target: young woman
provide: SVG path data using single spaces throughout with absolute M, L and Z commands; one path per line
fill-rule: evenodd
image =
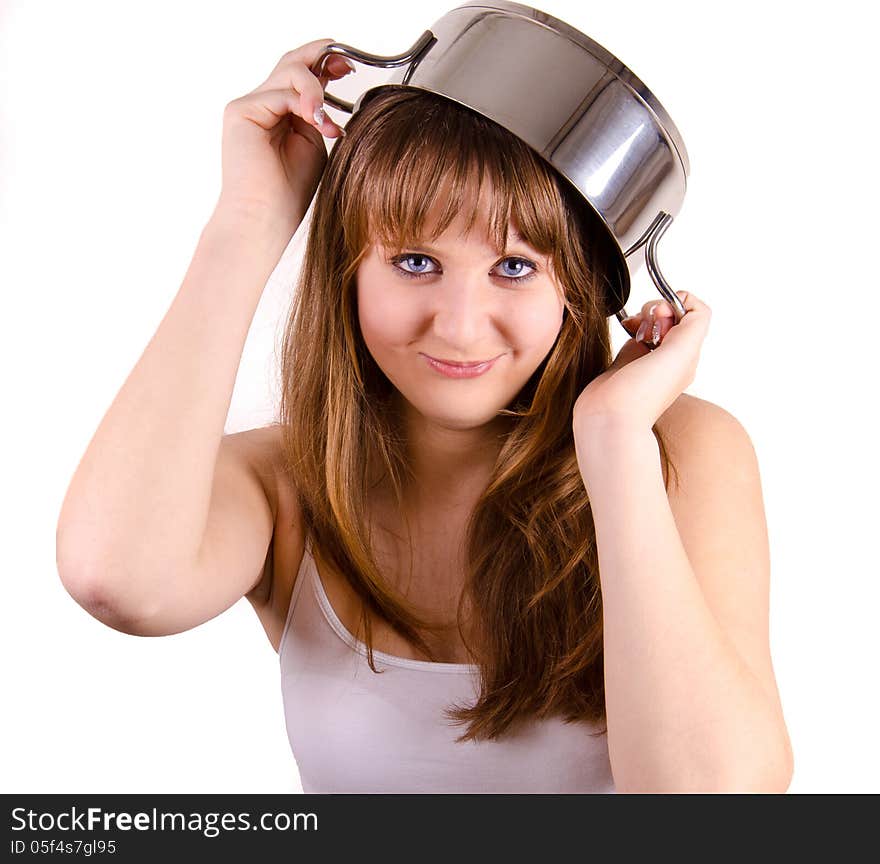
M 322 38 L 284 55 L 263 85 L 227 106 L 224 119 L 222 191 L 179 292 L 149 345 L 103 419 L 72 480 L 59 518 L 57 558 L 64 586 L 91 614 L 113 628 L 139 635 L 172 634 L 200 625 L 247 596 L 280 658 L 285 716 L 305 792 L 438 792 L 785 791 L 793 762 L 770 657 L 768 638 L 769 556 L 757 461 L 746 431 L 728 412 L 682 392 L 692 382 L 711 310 L 691 292 L 678 293 L 688 313 L 676 324 L 668 302 L 649 303 L 626 323 L 632 336 L 612 363 L 606 290 L 612 267 L 611 240 L 588 206 L 529 148 L 501 127 L 449 100 L 415 89 L 390 88 L 364 104 L 344 132 L 320 112 L 326 83 L 349 72 L 345 59 L 332 56 L 325 79 L 310 70 L 330 40 Z M 226 436 L 224 424 L 245 339 L 261 290 L 315 197 L 305 257 L 282 348 L 280 423 Z M 328 158 L 322 135 L 337 139 Z

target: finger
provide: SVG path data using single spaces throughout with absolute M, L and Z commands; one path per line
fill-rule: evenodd
M 243 119 L 258 125 L 268 132 L 272 130 L 291 113 L 299 117 L 311 127 L 315 126 L 314 117 L 303 117 L 303 104 L 299 93 L 286 88 L 282 89 L 252 92 L 229 103 L 227 110 L 235 121 Z
M 325 38 L 312 41 L 285 53 L 279 60 L 267 79 L 267 83 L 276 75 L 283 72 L 286 68 L 292 64 L 298 63 L 303 65 L 307 68 L 313 67 L 329 45 L 334 43 L 336 39 Z
M 641 322 L 641 317 L 639 313 L 628 317 L 621 320 L 621 324 L 627 331 L 631 337 L 635 335 Z
M 677 323 L 676 311 L 668 301 L 660 300 L 650 304 L 648 312 L 649 320 L 645 340 L 651 349 L 658 346 L 666 335 Z
M 353 70 L 341 55 L 331 55 L 326 61 L 323 75 L 319 77 L 313 73 L 312 68 L 325 51 L 326 47 L 336 40 L 330 39 L 319 39 L 284 54 L 269 76 L 254 92 L 290 89 L 299 94 L 302 110 L 297 112 L 302 118 L 325 134 L 327 130 L 336 130 L 338 134 L 343 134 L 340 127 L 324 115 L 318 115 L 319 119 L 315 119 L 317 109 L 322 108 L 324 103 L 324 89 L 331 78 L 338 79 Z
M 622 322 L 635 341 L 651 349 L 657 346 L 668 331 L 675 323 L 676 312 L 667 300 L 650 300 L 643 304 L 638 314 L 626 319 Z
M 275 73 L 267 80 L 267 86 L 261 88 L 255 92 L 276 91 L 283 91 L 292 92 L 298 96 L 299 108 L 297 112 L 302 118 L 316 127 L 321 126 L 314 118 L 314 112 L 324 104 L 324 91 L 320 81 L 316 78 L 302 62 L 292 62 Z
M 676 291 L 676 295 L 681 302 L 686 314 L 690 311 L 701 310 L 708 310 L 708 306 L 700 300 L 696 295 L 691 292 L 683 291 Z M 658 300 L 649 301 L 642 306 L 642 314 L 646 314 L 650 315 L 652 308 L 656 306 L 655 313 L 664 317 L 674 315 L 674 311 L 672 305 L 668 300 L 662 298 Z
M 687 317 L 693 313 L 697 313 L 699 317 L 707 316 L 711 316 L 711 310 L 708 305 L 691 292 L 684 291 L 680 291 L 676 293 L 686 313 L 679 322 L 680 323 Z M 675 311 L 667 300 L 662 300 L 655 311 L 665 317 L 675 317 Z
M 649 340 L 651 333 L 651 329 L 653 321 L 645 308 L 638 313 L 632 316 L 625 318 L 621 323 L 633 339 L 642 345 L 646 340 L 646 333 Z
M 651 349 L 660 343 L 665 335 L 675 326 L 680 324 L 690 313 L 698 312 L 701 318 L 704 314 L 710 317 L 711 309 L 691 292 L 680 291 L 676 293 L 685 311 L 685 315 L 677 321 L 677 311 L 666 299 L 652 300 L 644 303 L 639 312 L 622 320 L 621 323 L 633 339 Z
M 666 300 L 660 302 L 655 310 L 655 318 L 657 322 L 659 333 L 657 344 L 669 338 L 677 341 L 679 333 L 683 338 L 687 334 L 687 338 L 705 338 L 711 316 L 711 308 L 691 292 L 681 291 L 676 293 L 685 310 L 685 314 L 677 320 L 677 312 Z
M 644 353 L 644 347 L 652 348 L 651 339 L 652 334 L 651 321 L 650 316 L 641 313 L 625 318 L 621 322 L 631 337 L 631 341 L 627 342 L 625 346 L 636 346 L 637 355 L 626 354 L 622 360 L 623 363 L 629 362 L 632 357 Z
M 348 58 L 338 54 L 330 54 L 324 65 L 324 74 L 316 76 L 325 88 L 329 80 L 337 80 L 357 70 L 353 61 Z

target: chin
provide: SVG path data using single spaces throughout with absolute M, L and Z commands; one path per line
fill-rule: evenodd
M 484 398 L 480 399 L 475 393 L 472 398 L 458 401 L 448 398 L 427 404 L 423 398 L 415 400 L 398 390 L 398 397 L 407 404 L 410 409 L 435 425 L 450 430 L 461 431 L 483 427 L 497 418 L 497 411 L 505 407 L 503 401 L 488 401 Z

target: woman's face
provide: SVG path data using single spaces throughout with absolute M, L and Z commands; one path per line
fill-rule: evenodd
M 414 243 L 398 255 L 373 243 L 359 266 L 356 279 L 359 322 L 366 345 L 379 367 L 402 395 L 423 417 L 447 429 L 471 429 L 488 423 L 512 401 L 554 345 L 562 323 L 564 308 L 559 287 L 549 272 L 549 260 L 519 239 L 515 226 L 509 226 L 508 252 L 500 258 L 485 238 L 486 222 L 477 222 L 468 236 L 462 235 L 463 221 L 458 219 L 432 244 Z M 488 370 L 474 377 L 450 377 L 430 362 L 430 358 L 463 362 L 495 360 Z

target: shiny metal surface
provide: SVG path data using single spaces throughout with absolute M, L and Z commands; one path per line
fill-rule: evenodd
M 608 314 L 623 320 L 632 277 L 642 264 L 638 250 L 644 246 L 648 271 L 656 286 L 676 311 L 676 321 L 685 313 L 682 304 L 661 274 L 656 258 L 657 242 L 683 204 L 690 166 L 683 139 L 662 105 L 640 79 L 606 49 L 566 23 L 528 6 L 499 0 L 463 4 L 442 16 L 405 53 L 386 58 L 339 43 L 331 44 L 312 69 L 322 70 L 327 57 L 336 52 L 359 62 L 392 70 L 386 81 L 365 91 L 352 104 L 325 93 L 327 103 L 354 114 L 369 98 L 389 86 L 417 88 L 436 93 L 485 115 L 524 141 L 573 186 L 601 218 L 620 253 L 617 288 L 608 299 Z
M 398 67 L 412 62 L 437 40 L 430 30 L 424 32 L 409 50 L 398 55 L 386 56 L 371 54 L 341 43 L 333 43 L 327 47 L 312 67 L 312 71 L 319 76 L 323 74 L 328 59 L 335 53 L 374 67 L 385 68 Z M 352 114 L 360 107 L 367 92 L 372 92 L 378 88 L 373 88 L 361 95 L 356 109 L 355 104 L 341 99 L 326 91 L 324 97 L 326 102 L 347 113 Z

